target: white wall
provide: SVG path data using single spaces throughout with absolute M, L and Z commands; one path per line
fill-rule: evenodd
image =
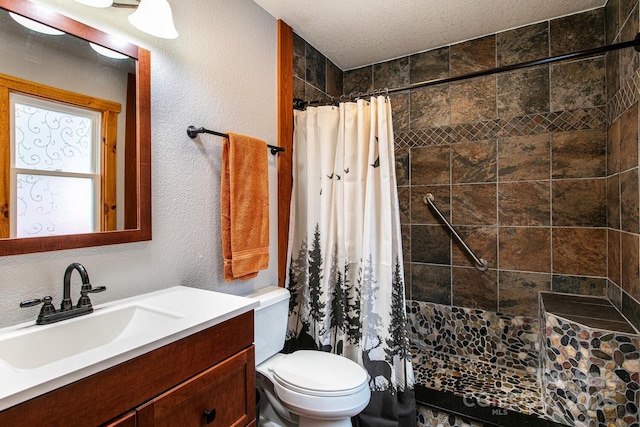
M 222 277 L 219 194 L 221 141 L 219 137 L 202 135 L 195 142 L 186 136 L 186 127 L 191 124 L 221 131 L 233 131 L 255 136 L 275 145 L 277 127 L 276 106 L 277 88 L 276 79 L 277 39 L 276 20 L 250 0 L 170 0 L 179 37 L 174 40 L 164 40 L 145 35 L 129 25 L 126 16 L 132 11 L 124 9 L 96 9 L 68 0 L 36 0 L 73 18 L 127 39 L 152 51 L 152 181 L 153 241 L 146 242 L 15 256 L 0 256 L 0 327 L 35 320 L 39 308 L 19 309 L 19 301 L 51 294 L 56 305 L 61 300 L 63 272 L 70 262 L 80 262 L 86 267 L 93 284 L 107 286 L 107 292 L 91 296 L 96 304 L 177 285 L 183 285 L 239 294 L 277 282 L 276 193 L 275 158 L 270 160 L 271 213 L 271 266 L 252 281 L 225 284 Z M 73 299 L 79 294 L 79 278 L 74 276 Z

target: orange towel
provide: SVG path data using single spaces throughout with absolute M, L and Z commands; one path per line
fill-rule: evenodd
M 269 258 L 269 204 L 268 181 L 268 154 L 267 145 L 264 141 L 240 134 L 228 133 L 229 138 L 223 138 L 222 172 L 221 183 L 221 205 L 222 245 L 224 261 L 224 277 L 226 282 L 238 279 L 246 280 L 257 276 L 258 271 L 268 268 Z

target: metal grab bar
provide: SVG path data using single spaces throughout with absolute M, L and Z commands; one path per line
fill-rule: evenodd
M 427 193 L 423 198 L 424 203 L 429 205 L 435 212 L 438 216 L 445 224 L 475 263 L 475 268 L 480 271 L 485 271 L 488 267 L 488 262 L 482 258 L 478 258 L 465 242 L 462 238 L 453 227 L 447 220 L 434 204 L 434 197 L 432 193 Z

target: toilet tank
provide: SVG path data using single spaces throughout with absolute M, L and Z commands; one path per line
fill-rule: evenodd
M 288 309 L 290 294 L 287 289 L 274 286 L 269 286 L 255 291 L 244 296 L 256 299 L 260 301 L 260 305 L 254 309 L 254 329 L 255 363 L 258 365 L 283 349 L 287 330 Z

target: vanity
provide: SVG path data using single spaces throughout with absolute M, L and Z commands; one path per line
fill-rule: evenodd
M 257 301 L 232 295 L 179 286 L 102 305 L 88 315 L 45 326 L 30 323 L 0 330 L 0 426 L 58 425 L 63 426 L 255 426 L 255 369 L 253 339 L 253 308 L 258 305 Z M 35 348 L 27 348 L 48 335 L 55 338 L 56 328 L 65 328 L 61 332 L 70 343 L 72 350 L 66 351 L 66 343 L 44 342 Z M 78 344 L 80 352 L 73 352 L 74 340 L 83 341 L 83 335 L 94 335 L 98 338 L 86 337 L 91 345 Z

